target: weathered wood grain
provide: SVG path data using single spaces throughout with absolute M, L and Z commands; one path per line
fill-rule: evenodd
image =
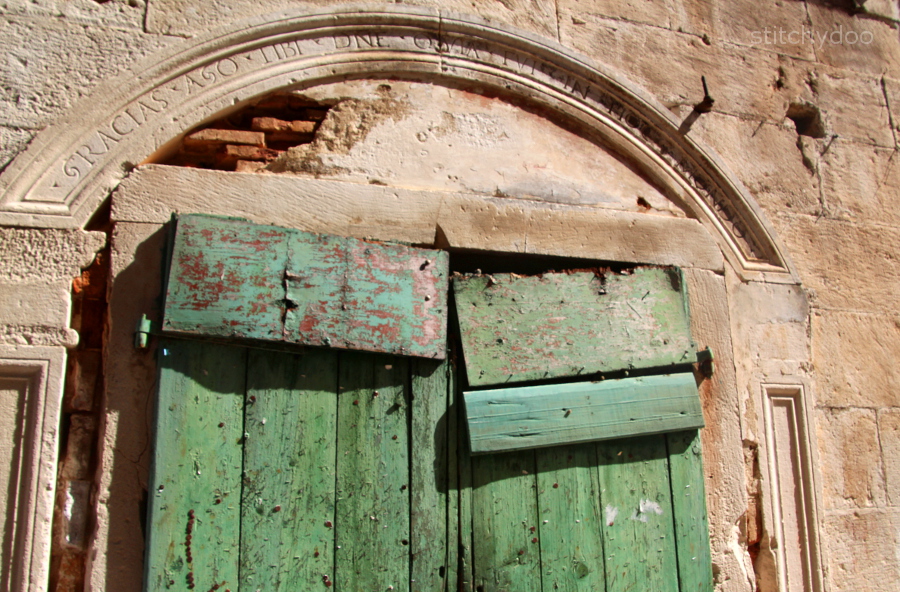
M 678 592 L 678 586 L 676 554 L 665 435 L 638 437 L 597 444 L 603 511 L 604 552 L 606 563 L 606 580 L 608 592 L 623 592 L 635 590 L 652 590 L 656 592 Z
M 151 469 L 145 587 L 148 592 L 206 590 L 218 583 L 236 590 L 238 579 L 240 518 L 242 409 L 246 362 L 245 351 L 237 348 L 175 340 L 161 340 L 159 347 L 159 388 L 153 465 Z
M 699 431 L 686 431 L 667 434 L 673 510 L 675 518 L 675 537 L 678 565 L 680 592 L 711 592 L 713 588 L 708 521 L 706 507 L 701 440 Z
M 409 548 L 410 528 L 409 457 L 408 428 L 409 424 L 408 361 L 404 358 L 349 352 L 340 355 L 337 446 L 337 478 L 335 571 L 333 579 L 338 590 L 387 590 L 389 586 L 398 591 L 408 591 L 410 574 Z
M 281 340 L 284 292 L 282 280 L 287 263 L 287 239 L 292 231 L 271 226 L 253 225 L 241 220 L 188 214 L 179 218 L 172 251 L 166 293 L 163 330 L 174 333 L 229 338 Z
M 509 450 L 535 448 L 702 427 L 703 416 L 694 376 L 690 372 L 602 381 L 470 391 L 464 392 L 471 449 L 476 454 Z
M 449 488 L 447 415 L 448 399 L 448 361 L 410 360 L 412 399 L 411 403 L 410 494 L 410 591 L 415 592 L 440 592 L 446 589 L 448 534 L 448 492 Z
M 605 592 L 605 573 L 601 535 L 602 516 L 600 509 L 601 500 L 598 481 L 596 447 L 590 444 L 569 446 L 557 446 L 536 451 L 539 514 L 541 519 L 536 535 L 540 545 L 543 591 L 552 592 L 559 590 L 565 592 Z
M 446 346 L 447 293 L 449 257 L 446 252 L 367 242 L 352 238 L 319 235 L 232 219 L 200 215 L 184 215 L 177 221 L 163 322 L 164 331 L 197 336 L 275 341 L 444 359 Z
M 537 505 L 534 452 L 524 451 L 484 456 L 472 458 L 473 486 L 473 533 L 475 590 L 503 592 L 537 592 L 541 590 L 541 565 L 539 545 L 532 542 L 540 520 Z
M 325 522 L 334 520 L 336 433 L 337 352 L 325 350 L 307 350 L 297 355 L 260 350 L 249 350 L 244 448 L 244 471 L 241 531 L 241 589 L 290 592 L 321 587 L 324 576 L 332 577 L 333 565 L 334 529 L 326 526 Z
M 677 269 L 641 268 L 629 274 L 583 272 L 524 277 L 508 274 L 454 277 L 454 290 L 469 384 L 479 386 L 584 375 L 625 369 L 662 367 L 694 362 L 696 349 L 690 337 L 687 301 L 681 271 Z
M 463 491 L 470 502 L 471 496 L 471 478 L 470 471 L 463 480 L 462 472 L 464 467 L 468 470 L 468 464 L 463 455 L 468 459 L 468 453 L 463 450 L 465 440 L 460 433 L 460 424 L 461 392 L 458 388 L 458 373 L 456 357 L 452 351 L 447 360 L 449 404 L 446 417 L 448 454 L 447 458 L 448 478 L 446 573 L 446 588 L 447 592 L 471 589 L 472 580 L 463 567 L 471 553 L 471 517 L 470 512 L 463 516 Z

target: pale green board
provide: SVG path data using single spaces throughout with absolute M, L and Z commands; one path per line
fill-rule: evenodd
M 569 383 L 464 392 L 472 453 L 482 453 L 542 447 L 703 427 L 703 416 L 695 380 L 691 372 L 592 382 Z
M 681 270 L 666 268 L 639 268 L 628 274 L 583 272 L 555 273 L 524 277 L 513 274 L 454 277 L 454 291 L 469 385 L 480 386 L 577 376 L 639 368 L 652 368 L 691 363 L 696 360 L 695 346 L 691 339 L 687 300 Z

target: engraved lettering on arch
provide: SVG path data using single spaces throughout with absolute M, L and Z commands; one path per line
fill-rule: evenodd
M 357 49 L 380 48 L 385 47 L 383 37 L 378 33 L 356 33 L 348 35 L 337 35 L 333 37 L 334 44 L 336 49 L 349 49 L 347 48 Z

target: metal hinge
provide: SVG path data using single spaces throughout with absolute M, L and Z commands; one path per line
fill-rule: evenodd
M 697 352 L 697 362 L 699 371 L 707 378 L 711 377 L 714 373 L 715 368 L 714 361 L 714 356 L 712 348 L 708 347 L 705 349 Z
M 134 345 L 136 349 L 146 349 L 148 346 L 149 338 L 151 331 L 151 322 L 147 315 L 143 314 L 136 327 Z

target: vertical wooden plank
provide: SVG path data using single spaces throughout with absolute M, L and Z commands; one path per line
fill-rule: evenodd
M 448 476 L 447 421 L 448 386 L 447 371 L 448 363 L 422 359 L 411 361 L 411 420 L 410 511 L 411 591 L 416 592 L 439 592 L 446 590 L 447 504 L 449 480 Z
M 711 592 L 713 588 L 708 522 L 706 506 L 701 443 L 699 431 L 684 431 L 667 434 L 674 517 L 676 547 L 680 587 L 680 592 Z
M 474 560 L 474 479 L 471 452 L 468 447 L 468 439 L 465 435 L 465 418 L 460 375 L 461 367 L 457 365 L 457 371 L 452 374 L 453 414 L 456 424 L 458 469 L 458 526 L 459 530 L 458 541 L 458 579 L 460 592 L 475 592 Z M 456 356 L 457 364 L 460 359 Z
M 539 518 L 537 510 L 534 451 L 525 451 L 490 455 L 473 458 L 473 533 L 475 589 L 493 592 L 536 592 L 541 590 L 540 547 L 532 541 L 537 531 Z
M 460 569 L 466 552 L 471 550 L 471 546 L 463 544 L 464 539 L 471 542 L 471 532 L 470 527 L 463 528 L 462 515 L 462 484 L 461 471 L 464 464 L 462 458 L 463 452 L 460 447 L 463 440 L 459 433 L 459 405 L 456 400 L 461 392 L 457 387 L 457 360 L 455 355 L 450 355 L 447 361 L 448 396 L 449 402 L 447 414 L 448 480 L 447 532 L 445 589 L 449 592 L 457 592 L 467 590 L 466 584 L 471 585 L 471 580 L 463 577 L 464 572 Z M 471 526 L 471 519 L 467 524 Z
M 536 451 L 539 514 L 541 519 L 536 534 L 540 544 L 543 590 L 549 592 L 557 590 L 575 592 L 592 591 L 601 592 L 605 591 L 605 575 L 601 529 L 600 497 L 597 470 L 596 446 L 590 444 L 551 447 Z
M 409 446 L 408 364 L 406 358 L 354 353 L 341 353 L 339 377 L 337 463 L 336 539 L 334 580 L 337 590 L 347 592 L 361 590 L 408 590 L 410 573 L 409 558 Z
M 148 592 L 169 591 L 207 590 L 216 585 L 237 587 L 240 524 L 242 405 L 245 379 L 246 351 L 240 348 L 175 340 L 161 340 L 159 347 L 159 388 L 153 465 L 151 471 L 147 550 L 145 569 L 145 588 Z
M 630 438 L 597 444 L 600 481 L 602 487 L 604 546 L 607 588 L 608 592 L 623 592 L 629 590 L 652 590 L 656 592 L 674 592 L 678 591 L 677 568 L 665 435 L 657 435 L 638 438 Z
M 241 538 L 241 589 L 290 592 L 320 586 L 325 576 L 331 577 L 333 566 L 333 529 L 326 526 L 334 517 L 337 353 L 329 350 L 307 350 L 298 354 L 251 350 L 249 354 L 246 403 Z

